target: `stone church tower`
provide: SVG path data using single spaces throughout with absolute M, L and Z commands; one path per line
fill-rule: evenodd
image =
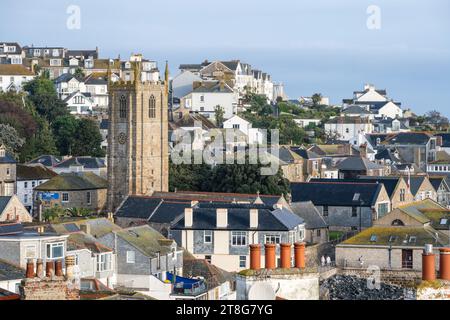
M 109 119 L 108 142 L 108 210 L 113 213 L 128 195 L 150 195 L 155 191 L 168 191 L 168 159 L 169 155 L 168 146 L 168 118 L 167 83 L 146 81 L 142 82 L 140 73 L 141 67 L 140 62 L 134 62 L 134 81 L 119 81 L 115 83 L 109 83 Z M 108 70 L 108 80 L 111 74 Z

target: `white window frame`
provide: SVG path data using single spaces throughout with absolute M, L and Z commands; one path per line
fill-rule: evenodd
M 70 201 L 69 193 L 67 192 L 62 192 L 61 195 L 61 201 L 62 203 L 66 203 Z M 64 200 L 64 195 L 67 195 L 67 200 Z
M 239 268 L 246 268 L 247 262 L 247 256 L 243 255 L 244 256 L 239 256 Z M 243 267 L 242 265 L 243 262 Z
M 204 230 L 204 232 L 203 239 L 205 244 L 211 244 L 212 242 L 213 234 L 212 230 Z M 210 239 L 208 240 L 207 241 L 207 236 Z
M 247 246 L 248 242 L 248 236 L 246 231 L 232 231 L 231 234 L 231 245 L 234 246 L 240 247 L 245 246 Z
M 96 260 L 97 265 L 96 266 L 96 271 L 98 272 L 111 271 L 112 269 L 112 254 L 110 253 L 102 253 L 97 255 Z
M 50 260 L 56 259 L 60 259 L 64 257 L 64 242 L 53 242 L 51 243 L 47 243 L 46 246 L 46 255 L 47 259 L 52 259 Z M 62 252 L 61 256 L 54 256 L 54 251 L 53 253 L 54 248 L 58 248 L 56 247 L 60 247 L 62 248 Z
M 86 201 L 88 205 L 91 205 L 92 203 L 92 196 L 91 191 L 87 191 L 86 194 Z
M 281 234 L 275 233 L 264 234 L 264 243 L 267 244 L 280 244 L 281 242 Z
M 135 263 L 135 251 L 126 251 L 126 263 L 133 264 Z

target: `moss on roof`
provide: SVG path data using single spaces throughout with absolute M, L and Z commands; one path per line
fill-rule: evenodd
M 376 245 L 381 246 L 386 245 L 412 247 L 422 247 L 426 244 L 440 245 L 448 243 L 448 237 L 440 233 L 438 240 L 435 239 L 435 230 L 428 227 L 418 227 L 400 226 L 396 227 L 390 226 L 375 226 L 364 230 L 356 235 L 342 242 L 341 244 L 348 245 Z M 409 241 L 411 236 L 417 237 L 416 240 L 412 242 Z M 372 238 L 376 235 L 376 239 Z M 395 236 L 395 239 L 390 237 Z
M 174 241 L 167 239 L 157 231 L 149 226 L 145 225 L 143 226 L 135 227 L 121 230 L 115 232 L 117 236 L 123 239 L 138 249 L 147 256 L 152 258 L 157 256 L 157 252 L 163 255 L 171 252 L 171 246 Z
M 40 191 L 70 191 L 82 190 L 107 189 L 107 181 L 104 179 L 91 172 L 85 172 L 81 173 L 63 173 L 36 187 L 35 190 Z
M 10 64 L 0 64 L 0 75 L 16 75 L 29 76 L 33 76 L 36 75 L 27 68 L 22 65 Z

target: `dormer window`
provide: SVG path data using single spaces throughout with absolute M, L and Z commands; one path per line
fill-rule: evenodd
M 448 221 L 448 219 L 446 218 L 442 218 L 440 221 L 440 225 L 446 225 Z

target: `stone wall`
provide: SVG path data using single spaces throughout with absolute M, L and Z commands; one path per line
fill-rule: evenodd
M 79 300 L 79 290 L 74 286 L 72 282 L 67 280 L 63 277 L 57 277 L 59 278 L 45 279 L 34 278 L 32 279 L 24 279 L 21 284 L 19 288 L 22 301 L 23 300 Z

